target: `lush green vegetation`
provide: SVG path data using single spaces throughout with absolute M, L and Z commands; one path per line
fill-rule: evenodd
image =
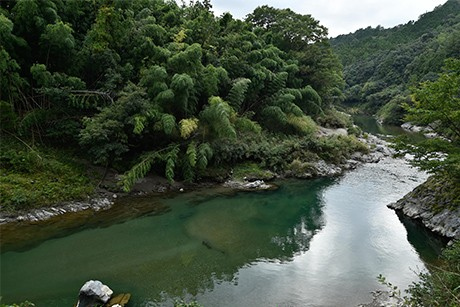
M 2 138 L 0 145 L 0 168 L 1 172 L 0 181 L 0 202 L 3 210 L 11 211 L 25 209 L 41 207 L 72 199 L 83 199 L 92 193 L 94 189 L 94 184 L 86 175 L 84 168 L 70 157 L 67 151 L 60 151 L 40 146 L 30 147 L 17 140 L 9 138 Z
M 32 156 L 40 152 L 39 147 L 71 148 L 74 155 L 105 167 L 113 167 L 125 173 L 121 182 L 127 192 L 138 179 L 152 171 L 164 174 L 169 179 L 192 181 L 204 176 L 209 168 L 227 167 L 248 160 L 275 172 L 299 157 L 291 147 L 301 148 L 313 153 L 303 156 L 342 159 L 349 149 L 340 149 L 340 155 L 336 156 L 335 144 L 346 146 L 354 140 L 316 140 L 317 122 L 334 127 L 348 125 L 332 107 L 342 99 L 343 80 L 341 64 L 332 52 L 327 36 L 327 30 L 309 15 L 300 15 L 288 9 L 277 9 L 266 6 L 259 7 L 244 21 L 234 19 L 229 12 L 219 17 L 213 14 L 210 2 L 206 0 L 180 6 L 173 1 L 155 0 L 129 1 L 33 0 L 1 1 L 0 14 L 0 106 L 2 139 L 20 139 L 26 148 L 13 147 L 2 156 L 2 173 L 7 174 L 3 188 L 9 192 L 1 204 L 12 207 L 22 203 L 43 204 L 43 195 L 22 197 L 23 191 L 13 191 L 19 180 L 14 162 L 17 157 Z M 21 166 L 31 180 L 42 182 L 31 177 L 37 166 L 29 164 Z M 50 202 L 79 194 L 51 196 Z M 59 170 L 46 166 L 48 172 L 62 174 Z M 52 194 L 58 189 L 42 187 Z M 84 175 L 67 172 L 68 177 Z M 290 157 L 275 156 L 290 152 Z M 8 148 L 8 140 L 2 145 Z
M 414 164 L 436 175 L 423 186 L 434 195 L 433 211 L 438 212 L 446 209 L 456 210 L 460 202 L 460 90 L 460 60 L 451 59 L 446 61 L 443 71 L 435 81 L 426 81 L 413 90 L 412 102 L 404 105 L 408 113 L 407 119 L 415 123 L 430 126 L 439 137 L 423 141 L 414 146 L 409 143 L 400 143 L 397 147 L 404 153 L 410 153 L 414 155 Z M 419 274 L 421 281 L 412 285 L 407 292 L 411 295 L 406 301 L 407 306 L 460 306 L 460 242 L 456 241 L 452 247 L 445 250 L 443 254 L 443 265 L 439 267 L 430 267 L 430 273 Z
M 442 255 L 443 265 L 435 267 L 430 267 L 430 274 L 426 273 L 420 274 L 421 281 L 413 284 L 409 287 L 408 292 L 411 296 L 406 300 L 408 306 L 460 306 L 460 243 L 458 240 L 453 246 L 448 248 L 443 251 Z
M 391 295 L 400 299 L 400 306 L 422 307 L 427 306 L 442 306 L 455 307 L 460 305 L 460 241 L 456 241 L 453 245 L 444 249 L 440 258 L 440 265 L 428 265 L 429 272 L 424 272 L 419 274 L 420 281 L 412 283 L 406 291 L 408 295 L 403 297 L 398 287 L 387 281 L 385 277 L 381 275 L 377 277 L 380 282 L 387 287 Z
M 408 152 L 414 154 L 414 163 L 418 166 L 430 172 L 445 176 L 451 180 L 460 182 L 460 66 L 460 60 L 451 59 L 446 62 L 443 72 L 436 81 L 426 81 L 413 90 L 412 102 L 404 105 L 408 113 L 407 119 L 417 124 L 429 126 L 439 137 L 428 139 L 415 146 L 404 144 L 397 147 L 404 153 Z
M 434 11 L 421 15 L 419 19 L 387 30 L 382 27 L 361 29 L 352 34 L 342 35 L 331 40 L 334 50 L 341 60 L 344 67 L 344 74 L 346 81 L 345 102 L 348 107 L 359 106 L 362 111 L 371 114 L 377 114 L 384 122 L 392 124 L 401 124 L 405 112 L 401 105 L 410 101 L 410 87 L 424 81 L 434 81 L 447 58 L 460 58 L 460 0 L 448 0 L 444 5 L 437 7 Z

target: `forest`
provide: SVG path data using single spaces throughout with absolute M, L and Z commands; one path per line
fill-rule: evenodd
M 153 0 L 133 1 L 30 0 L 26 1 L 2 1 L 0 19 L 0 95 L 2 147 L 0 162 L 7 175 L 2 177 L 2 208 L 13 210 L 33 204 L 38 206 L 68 198 L 75 198 L 90 192 L 91 186 L 81 170 L 82 160 L 123 172 L 121 187 L 128 192 L 134 183 L 151 171 L 163 175 L 169 180 L 182 180 L 193 182 L 210 174 L 226 172 L 240 162 L 250 161 L 263 168 L 278 171 L 286 168 L 294 161 L 304 163 L 317 159 L 340 160 L 351 152 L 362 147 L 353 137 L 316 138 L 317 123 L 330 127 L 352 128 L 351 121 L 333 107 L 343 99 L 342 65 L 332 51 L 327 35 L 327 29 L 311 16 L 298 14 L 289 9 L 277 9 L 266 6 L 259 7 L 243 21 L 235 19 L 228 12 L 216 18 L 209 0 L 180 6 L 173 1 Z M 74 182 L 71 189 L 63 189 L 68 182 Z
M 264 5 L 257 8 L 243 20 L 235 19 L 229 12 L 215 17 L 210 0 L 194 1 L 187 5 L 168 0 L 19 0 L 0 2 L 0 205 L 3 212 L 14 212 L 94 195 L 99 178 L 91 174 L 93 168 L 112 169 L 121 174 L 119 184 L 112 192 L 129 192 L 139 179 L 151 173 L 159 174 L 172 182 L 176 180 L 190 183 L 206 180 L 216 181 L 226 177 L 239 166 L 279 173 L 296 168 L 309 168 L 311 162 L 321 160 L 338 164 L 357 151 L 367 151 L 368 147 L 358 141 L 359 130 L 342 110 L 377 115 L 383 123 L 398 124 L 408 120 L 431 128 L 441 137 L 427 140 L 415 147 L 407 143 L 399 143 L 397 150 L 414 155 L 414 165 L 448 179 L 447 189 L 455 194 L 454 209 L 460 204 L 458 192 L 460 176 L 460 0 L 450 0 L 418 19 L 390 29 L 370 27 L 329 40 L 328 30 L 310 15 L 299 14 L 290 9 L 279 9 Z M 460 244 L 444 253 L 449 268 L 425 275 L 411 290 L 413 306 L 436 303 L 440 305 L 458 304 L 458 264 Z M 348 136 L 317 136 L 320 127 L 347 129 Z
M 346 81 L 344 102 L 349 107 L 358 109 L 369 114 L 377 114 L 382 121 L 389 124 L 401 124 L 404 120 L 405 111 L 403 105 L 411 100 L 411 88 L 417 86 L 420 82 L 436 80 L 444 65 L 444 61 L 449 58 L 460 58 L 460 0 L 449 0 L 443 5 L 437 7 L 432 11 L 421 15 L 418 20 L 387 29 L 381 27 L 360 29 L 353 33 L 331 39 L 331 43 L 344 68 L 344 77 Z

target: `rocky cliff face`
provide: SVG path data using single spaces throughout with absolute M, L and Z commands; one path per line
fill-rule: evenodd
M 389 204 L 388 207 L 401 212 L 411 218 L 419 220 L 428 228 L 434 232 L 451 239 L 455 239 L 460 240 L 460 188 L 457 182 L 453 182 L 448 179 L 432 176 L 423 184 L 419 186 L 411 192 L 395 203 Z

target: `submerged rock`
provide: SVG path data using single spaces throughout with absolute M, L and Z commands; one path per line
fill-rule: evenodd
M 80 290 L 79 295 L 79 299 L 76 307 L 88 307 L 99 306 L 108 302 L 112 296 L 113 292 L 108 286 L 103 284 L 101 281 L 95 280 L 89 280 L 84 284 Z

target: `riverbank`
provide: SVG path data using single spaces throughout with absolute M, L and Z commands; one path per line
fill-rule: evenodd
M 52 220 L 23 227 L 19 224 L 10 234 L 2 232 L 5 238 L 15 236 L 17 244 L 4 247 L 2 255 L 2 277 L 5 282 L 4 299 L 8 302 L 27 299 L 41 306 L 73 305 L 77 291 L 85 280 L 100 278 L 116 292 L 131 292 L 134 305 L 165 305 L 177 299 L 193 299 L 205 306 L 234 306 L 286 304 L 301 306 L 311 304 L 329 306 L 355 306 L 369 299 L 369 292 L 382 287 L 375 278 L 380 272 L 386 274 L 403 290 L 414 278 L 410 268 L 424 267 L 416 251 L 407 238 L 406 230 L 392 210 L 386 209 L 386 204 L 395 201 L 424 181 L 425 176 L 401 159 L 384 158 L 378 163 L 366 163 L 338 178 L 306 180 L 274 180 L 281 185 L 276 191 L 260 192 L 236 192 L 219 186 L 180 192 L 119 197 L 110 210 L 59 216 Z M 28 237 L 31 241 L 27 245 L 18 243 Z M 182 273 L 178 284 L 177 272 Z M 56 294 L 56 287 L 64 294 Z M 420 242 L 429 242 L 423 237 Z M 37 233 L 44 234 L 37 239 Z M 59 300 L 60 304 L 51 304 Z
M 122 175 L 111 169 L 105 169 L 98 167 L 91 167 L 93 176 L 101 178 L 93 197 L 88 196 L 86 200 L 61 202 L 51 206 L 26 210 L 19 210 L 15 212 L 0 212 L 0 225 L 19 222 L 35 222 L 44 221 L 56 216 L 88 210 L 98 211 L 110 209 L 117 200 L 127 195 L 144 195 L 152 193 L 178 193 L 199 188 L 221 185 L 226 188 L 234 190 L 264 190 L 277 188 L 270 181 L 277 178 L 288 178 L 307 179 L 338 176 L 364 163 L 375 163 L 392 154 L 392 150 L 388 147 L 389 143 L 371 134 L 366 135 L 356 139 L 366 145 L 367 151 L 357 151 L 353 153 L 339 163 L 328 162 L 322 159 L 311 162 L 305 162 L 298 160 L 293 161 L 288 168 L 277 173 L 266 171 L 255 172 L 243 169 L 246 173 L 235 175 L 231 169 L 223 175 L 206 177 L 203 181 L 195 183 L 176 182 L 170 183 L 163 176 L 151 175 L 137 181 L 129 194 L 121 192 L 119 184 Z M 340 138 L 349 136 L 345 129 L 331 129 L 323 128 L 318 131 L 318 137 L 335 137 Z
M 389 204 L 388 207 L 395 210 L 399 213 L 409 217 L 420 222 L 427 228 L 436 233 L 449 239 L 453 239 L 460 240 L 460 189 L 457 182 L 438 176 L 432 176 L 425 182 L 406 195 L 401 199 L 394 203 Z

